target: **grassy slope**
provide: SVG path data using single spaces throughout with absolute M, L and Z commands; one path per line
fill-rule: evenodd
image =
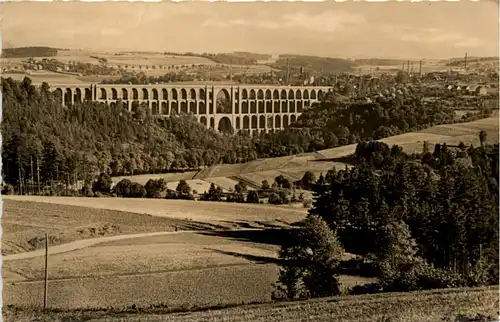
M 215 203 L 198 203 L 180 200 L 164 200 L 105 198 L 57 198 L 18 196 L 4 196 L 2 223 L 3 234 L 2 251 L 4 255 L 28 251 L 44 247 L 43 233 L 48 232 L 51 237 L 50 244 L 55 245 L 88 238 L 126 234 L 165 231 L 173 231 L 175 227 L 181 230 L 199 230 L 219 228 L 238 228 L 243 222 L 245 226 L 283 225 L 301 220 L 305 215 L 305 210 L 256 205 Z
M 240 180 L 251 183 L 256 186 L 260 186 L 262 180 L 267 180 L 272 183 L 275 177 L 281 174 L 290 179 L 295 180 L 300 179 L 306 171 L 312 171 L 317 176 L 321 173 L 325 173 L 334 166 L 338 169 L 346 167 L 344 163 L 324 160 L 345 157 L 355 152 L 356 144 L 301 155 L 262 159 L 253 161 L 243 164 L 234 164 L 221 165 L 206 169 L 199 173 L 193 172 L 181 174 L 166 174 L 131 176 L 125 178 L 144 184 L 151 178 L 157 179 L 161 178 L 173 182 L 183 179 L 190 183 L 194 178 L 221 184 L 223 188 L 230 188 L 233 181 Z M 457 145 L 462 141 L 466 144 L 472 144 L 479 146 L 478 134 L 483 128 L 487 133 L 487 143 L 499 143 L 499 120 L 497 115 L 489 118 L 466 123 L 435 126 L 421 131 L 398 135 L 380 140 L 390 145 L 396 144 L 403 147 L 405 152 L 421 152 L 424 140 L 433 144 L 445 142 L 450 145 Z M 115 183 L 126 177 L 112 178 Z
M 296 302 L 238 306 L 230 308 L 207 310 L 183 313 L 169 313 L 169 308 L 147 310 L 141 314 L 131 313 L 116 314 L 102 311 L 92 312 L 51 312 L 47 313 L 27 311 L 4 310 L 4 316 L 7 320 L 30 321 L 36 317 L 38 321 L 66 321 L 71 317 L 75 321 L 116 321 L 120 320 L 135 321 L 235 321 L 330 321 L 420 321 L 424 322 L 445 321 L 461 321 L 456 319 L 460 314 L 472 317 L 480 314 L 492 317 L 498 316 L 498 286 L 489 288 L 453 289 L 406 293 L 396 293 L 330 298 Z

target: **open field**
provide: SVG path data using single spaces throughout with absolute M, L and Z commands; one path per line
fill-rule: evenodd
M 276 262 L 278 246 L 271 244 L 277 240 L 257 241 L 264 236 L 271 238 L 280 232 L 250 231 L 242 230 L 229 233 L 219 232 L 195 233 L 187 232 L 171 235 L 121 240 L 97 245 L 87 248 L 74 251 L 51 255 L 49 259 L 50 271 L 50 290 L 49 301 L 51 306 L 63 309 L 96 308 L 107 306 L 119 307 L 132 305 L 147 306 L 153 304 L 167 303 L 171 307 L 179 307 L 187 305 L 203 306 L 258 301 L 269 301 L 278 273 Z M 22 305 L 38 308 L 43 290 L 43 274 L 44 256 L 4 262 L 3 269 L 5 282 L 3 304 Z M 373 281 L 373 279 L 350 276 L 341 276 L 341 281 L 345 287 Z
M 486 143 L 499 143 L 499 120 L 498 116 L 493 116 L 488 118 L 466 123 L 461 123 L 435 126 L 421 131 L 408 133 L 382 139 L 380 141 L 391 145 L 396 144 L 402 147 L 404 151 L 409 153 L 422 151 L 424 141 L 428 141 L 432 144 L 443 143 L 450 145 L 458 145 L 461 140 L 466 144 L 472 144 L 479 147 L 479 132 L 484 129 L 487 133 L 487 139 Z M 326 158 L 339 158 L 354 153 L 357 144 L 352 144 L 343 147 L 317 151 Z
M 27 202 L 25 198 L 11 199 L 7 196 L 3 196 L 2 231 L 2 254 L 6 255 L 30 251 L 44 247 L 44 233 L 47 232 L 50 236 L 50 246 L 57 245 L 83 239 L 130 234 L 173 231 L 176 227 L 180 230 L 193 230 L 214 229 L 213 225 L 191 221 L 180 220 L 174 218 L 153 216 L 146 214 L 146 211 L 140 213 L 58 204 L 35 202 Z M 86 202 L 92 202 L 92 198 Z
M 267 206 L 214 203 L 204 202 L 202 207 L 194 202 L 156 203 L 152 200 L 135 200 L 112 198 L 42 198 L 5 196 L 3 218 L 3 252 L 12 254 L 4 257 L 2 272 L 4 282 L 3 305 L 39 307 L 43 288 L 44 250 L 25 252 L 43 246 L 43 233 L 47 231 L 51 237 L 49 256 L 49 302 L 52 307 L 71 309 L 90 307 L 142 305 L 165 303 L 172 307 L 191 305 L 203 306 L 258 301 L 269 301 L 278 272 L 277 259 L 279 241 L 284 238 L 287 231 L 281 228 L 249 229 L 240 227 L 269 225 L 260 221 L 272 223 L 282 227 L 304 218 L 305 210 Z M 345 288 L 374 280 L 355 276 L 340 276 Z M 193 231 L 172 232 L 173 226 Z M 126 235 L 144 231 L 149 236 Z M 120 212 L 115 209 L 130 208 L 130 212 Z M 190 217 L 194 217 L 203 222 L 191 222 Z M 38 243 L 29 242 L 31 235 Z M 345 254 L 346 260 L 353 255 Z
M 226 203 L 222 202 L 213 202 L 181 200 L 154 199 L 102 198 L 58 197 L 27 196 L 3 196 L 4 200 L 30 201 L 60 205 L 87 207 L 93 209 L 103 209 L 121 211 L 140 214 L 147 214 L 152 216 L 214 224 L 229 223 L 238 224 L 236 223 L 277 225 L 282 224 L 288 225 L 304 219 L 307 212 L 307 209 L 297 209 L 290 207 L 279 207 L 267 205 Z
M 193 312 L 172 313 L 170 308 L 156 308 L 147 309 L 139 314 L 134 312 L 115 313 L 102 311 L 92 312 L 88 311 L 72 312 L 47 312 L 17 311 L 13 309 L 4 309 L 4 315 L 7 320 L 28 321 L 35 319 L 39 321 L 92 321 L 96 322 L 115 321 L 199 321 L 250 321 L 254 322 L 281 321 L 380 321 L 406 322 L 411 321 L 428 322 L 457 321 L 470 321 L 458 318 L 462 316 L 475 317 L 480 314 L 495 319 L 498 315 L 498 286 L 489 288 L 477 288 L 438 290 L 421 292 L 397 293 L 316 299 L 307 301 L 276 303 L 245 305 L 221 309 L 201 310 Z

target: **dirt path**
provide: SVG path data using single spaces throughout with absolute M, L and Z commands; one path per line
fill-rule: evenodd
M 205 232 L 207 230 L 201 231 L 183 230 L 185 231 L 170 232 L 157 232 L 147 233 L 131 234 L 96 238 L 80 240 L 49 247 L 49 255 L 50 255 L 73 251 L 92 246 L 102 243 L 120 240 L 155 236 L 176 234 L 185 233 L 198 233 Z M 2 261 L 7 261 L 25 259 L 41 256 L 45 255 L 45 249 L 39 249 L 39 250 L 2 256 Z M 245 230 L 261 230 L 257 228 L 250 229 L 246 228 Z

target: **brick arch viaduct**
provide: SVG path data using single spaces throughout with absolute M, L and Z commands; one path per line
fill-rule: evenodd
M 332 87 L 308 86 L 299 86 L 227 85 L 170 85 L 166 84 L 156 85 L 103 84 L 92 84 L 88 86 L 82 85 L 51 85 L 51 90 L 60 94 L 63 106 L 87 100 L 105 103 L 113 105 L 121 101 L 129 111 L 133 111 L 136 105 L 145 103 L 153 115 L 158 117 L 191 113 L 197 118 L 199 122 L 210 128 L 227 131 L 230 126 L 234 131 L 245 130 L 256 132 L 269 132 L 285 128 L 299 117 L 303 110 L 332 90 Z

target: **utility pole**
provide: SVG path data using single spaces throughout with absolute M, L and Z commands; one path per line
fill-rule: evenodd
M 48 235 L 49 234 L 45 233 L 45 273 L 44 296 L 44 309 L 47 309 L 48 289 Z
M 31 172 L 31 194 L 34 195 L 34 176 L 33 165 L 33 161 L 32 156 L 30 156 Z
M 464 67 L 465 71 L 467 71 L 467 51 L 465 54 L 465 58 Z

